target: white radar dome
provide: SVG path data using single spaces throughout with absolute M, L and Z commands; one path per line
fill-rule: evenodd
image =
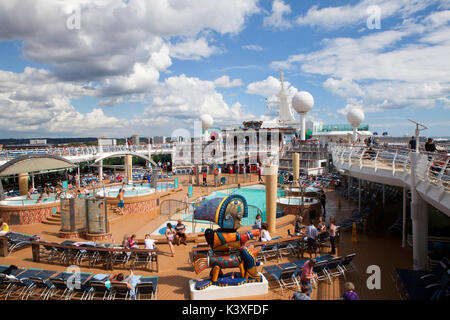
M 203 131 L 208 129 L 212 126 L 214 121 L 213 120 L 212 116 L 211 116 L 208 114 L 204 114 L 199 118 L 201 118 Z
M 314 99 L 312 95 L 308 92 L 304 91 L 299 91 L 301 92 L 296 93 L 293 98 L 292 101 L 292 106 L 296 112 L 300 114 L 304 114 L 310 111 L 312 108 L 314 104 Z
M 365 116 L 363 111 L 359 108 L 355 108 L 351 110 L 350 110 L 347 115 L 347 120 L 352 127 L 358 127 L 364 120 Z

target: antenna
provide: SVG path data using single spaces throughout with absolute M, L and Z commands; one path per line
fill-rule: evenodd
M 408 119 L 409 121 L 416 124 L 416 129 L 422 131 L 427 129 L 429 128 L 424 125 L 413 120 L 409 119 Z M 419 129 L 418 127 L 420 126 L 424 128 L 423 129 Z
M 415 124 L 416 124 L 415 135 L 416 145 L 415 152 L 419 152 L 419 139 L 420 131 L 422 131 L 428 129 L 426 126 L 413 120 L 409 119 L 407 119 L 411 122 Z M 419 126 L 424 127 L 421 129 L 419 129 Z

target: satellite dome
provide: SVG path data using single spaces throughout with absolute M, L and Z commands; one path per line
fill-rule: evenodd
M 347 120 L 353 128 L 354 127 L 358 127 L 364 120 L 365 116 L 363 111 L 359 108 L 355 108 L 351 110 L 350 110 L 347 115 Z
M 199 118 L 201 118 L 202 124 L 203 131 L 208 129 L 212 126 L 213 122 L 214 122 L 212 117 L 208 114 L 204 114 Z
M 312 108 L 314 104 L 314 99 L 312 95 L 308 92 L 304 91 L 299 91 L 301 92 L 296 93 L 293 98 L 292 101 L 292 105 L 294 109 L 297 113 L 302 114 L 309 112 Z

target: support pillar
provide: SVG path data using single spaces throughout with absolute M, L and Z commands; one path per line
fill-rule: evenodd
M 361 214 L 361 179 L 358 179 L 358 206 L 359 214 Z
M 265 177 L 266 199 L 266 219 L 268 226 L 268 230 L 271 234 L 275 233 L 276 227 L 276 211 L 277 189 L 278 165 L 266 165 L 262 173 Z
M 28 173 L 19 173 L 18 178 L 19 185 L 19 189 L 20 195 L 26 195 L 28 191 L 28 177 L 29 177 Z
M 100 162 L 99 160 L 98 173 L 98 181 L 101 182 L 103 181 L 103 160 L 101 160 Z
M 383 183 L 382 188 L 382 204 L 384 208 L 385 205 L 385 186 Z
M 133 182 L 132 177 L 132 155 L 126 155 L 125 162 L 126 169 L 127 175 L 127 180 L 130 185 Z
M 407 215 L 406 206 L 406 196 L 407 190 L 405 186 L 403 189 L 403 203 L 402 210 L 403 208 L 402 225 L 402 246 L 403 248 L 406 247 L 406 213 Z
M 421 197 L 416 190 L 416 169 L 418 158 L 420 155 L 417 151 L 410 154 L 411 160 L 411 212 L 412 226 L 413 248 L 413 266 L 414 270 L 422 270 L 427 268 L 428 252 L 428 205 Z
M 293 179 L 294 183 L 297 183 L 299 179 L 300 162 L 300 158 L 299 153 L 293 153 L 292 159 L 293 175 Z

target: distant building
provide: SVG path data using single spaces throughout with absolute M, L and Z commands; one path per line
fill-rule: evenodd
M 164 136 L 157 136 L 153 137 L 153 143 L 157 144 L 162 143 L 166 143 L 166 137 Z
M 31 145 L 33 145 L 40 144 L 38 145 L 47 144 L 47 140 L 45 139 L 33 139 L 29 141 L 30 146 Z
M 140 139 L 139 135 L 132 135 L 131 138 L 131 143 L 134 145 L 139 145 Z

